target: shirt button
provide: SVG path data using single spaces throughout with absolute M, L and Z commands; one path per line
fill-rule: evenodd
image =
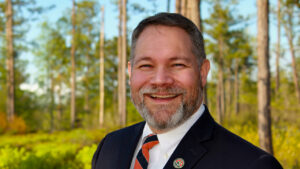
M 168 159 L 168 154 L 165 154 L 164 157 L 166 159 Z

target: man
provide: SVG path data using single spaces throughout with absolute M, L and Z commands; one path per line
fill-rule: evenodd
M 92 169 L 138 169 L 142 168 L 155 169 L 169 169 L 174 168 L 193 169 L 278 169 L 282 168 L 274 157 L 228 131 L 216 123 L 211 116 L 207 108 L 203 103 L 203 90 L 211 63 L 206 59 L 203 42 L 203 37 L 195 25 L 188 19 L 178 14 L 162 13 L 147 18 L 140 23 L 134 31 L 132 37 L 132 54 L 128 67 L 132 100 L 138 111 L 146 121 L 108 134 L 101 142 L 93 158 Z

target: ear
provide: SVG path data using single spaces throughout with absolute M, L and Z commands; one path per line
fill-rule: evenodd
M 128 62 L 128 66 L 127 64 L 128 68 L 128 72 L 129 78 L 129 82 L 128 82 L 130 86 L 131 73 L 131 64 L 129 60 Z
M 201 83 L 202 87 L 205 87 L 207 80 L 207 76 L 210 69 L 210 64 L 209 60 L 205 59 L 202 64 L 200 68 L 201 79 Z

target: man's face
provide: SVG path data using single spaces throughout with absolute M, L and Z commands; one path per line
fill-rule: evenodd
M 188 35 L 183 29 L 177 27 L 159 26 L 149 26 L 141 33 L 136 43 L 135 54 L 133 61 L 128 64 L 132 100 L 139 112 L 153 130 L 160 132 L 166 131 L 175 127 L 182 123 L 198 109 L 202 101 L 202 88 L 206 82 L 206 78 L 209 67 L 209 63 L 206 59 L 200 68 L 196 58 L 192 52 L 192 43 Z

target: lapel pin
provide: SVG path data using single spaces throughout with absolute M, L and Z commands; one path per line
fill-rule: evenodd
M 182 158 L 178 158 L 174 160 L 173 164 L 174 168 L 178 168 L 176 169 L 180 168 L 184 168 L 183 167 L 185 163 L 184 160 Z

